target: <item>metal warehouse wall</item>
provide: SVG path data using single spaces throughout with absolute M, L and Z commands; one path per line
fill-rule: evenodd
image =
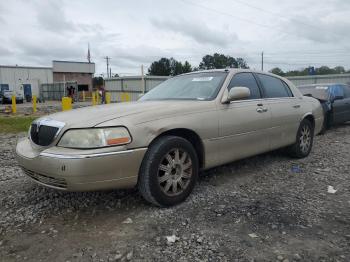
M 0 66 L 0 84 L 8 85 L 10 90 L 16 91 L 23 94 L 23 84 L 31 84 L 32 95 L 39 95 L 39 88 L 40 84 L 45 83 L 52 83 L 53 79 L 52 75 L 52 68 L 44 67 L 31 67 L 9 66 Z
M 129 97 L 126 100 L 135 101 L 139 98 L 143 91 L 142 79 L 141 76 L 128 76 L 124 77 L 121 77 L 105 79 L 105 83 L 106 91 L 109 91 L 111 94 L 111 102 L 119 102 L 125 100 L 125 96 Z M 170 77 L 162 76 L 144 76 L 145 88 L 145 92 L 147 92 L 162 82 L 168 79 Z
M 109 91 L 111 94 L 111 101 L 115 102 L 119 102 L 124 100 L 136 101 L 142 93 L 142 80 L 141 76 L 131 76 L 127 77 L 122 77 L 105 79 L 106 91 Z M 287 78 L 297 86 L 301 85 L 323 83 L 345 83 L 350 84 L 350 74 L 340 74 L 336 75 L 320 75 L 308 76 L 289 77 Z M 168 79 L 170 77 L 162 76 L 144 76 L 145 86 L 145 90 L 146 92 L 150 90 L 162 82 Z M 124 98 L 126 93 L 127 99 Z
M 305 76 L 289 77 L 287 78 L 297 86 L 309 84 L 329 83 L 337 83 L 350 84 L 350 74 L 339 74 L 335 75 L 323 75 Z

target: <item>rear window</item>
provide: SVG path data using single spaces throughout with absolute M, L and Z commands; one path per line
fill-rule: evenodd
M 283 81 L 278 78 L 272 76 L 261 74 L 257 74 L 263 86 L 266 99 L 267 98 L 274 98 L 289 97 L 293 96 L 289 88 Z

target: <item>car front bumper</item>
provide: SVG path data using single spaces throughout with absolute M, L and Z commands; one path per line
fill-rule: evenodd
M 16 149 L 17 159 L 25 174 L 38 183 L 56 189 L 71 191 L 88 191 L 110 189 L 131 188 L 137 184 L 138 174 L 141 163 L 147 148 L 141 148 L 128 150 L 124 149 L 117 151 L 106 151 L 100 149 L 87 153 L 82 150 L 72 150 L 61 148 L 56 148 L 56 150 L 47 150 L 39 151 L 27 137 L 18 142 Z

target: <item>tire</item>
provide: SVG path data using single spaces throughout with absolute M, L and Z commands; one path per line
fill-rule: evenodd
M 198 171 L 199 167 L 197 155 L 191 143 L 183 138 L 175 136 L 163 136 L 153 142 L 147 152 L 142 162 L 139 174 L 138 185 L 139 191 L 145 200 L 157 206 L 165 207 L 175 205 L 184 201 L 192 191 L 198 178 Z
M 314 135 L 314 128 L 312 124 L 309 120 L 305 119 L 300 123 L 300 125 L 297 134 L 295 144 L 291 145 L 288 149 L 289 154 L 293 157 L 298 158 L 302 158 L 307 157 L 310 153 L 312 148 Z

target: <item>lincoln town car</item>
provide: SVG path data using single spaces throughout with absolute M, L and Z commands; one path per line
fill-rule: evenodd
M 84 191 L 129 188 L 137 187 L 144 199 L 157 206 L 169 206 L 177 204 L 185 200 L 194 188 L 200 171 L 266 152 L 282 148 L 292 157 L 301 158 L 308 156 L 312 148 L 314 135 L 320 132 L 323 122 L 323 112 L 319 101 L 311 97 L 305 96 L 287 79 L 266 72 L 238 69 L 218 69 L 194 72 L 173 77 L 155 87 L 135 102 L 118 103 L 81 108 L 53 114 L 39 118 L 32 123 L 27 136 L 18 142 L 16 150 L 18 161 L 25 174 L 37 183 L 55 189 L 70 191 Z

